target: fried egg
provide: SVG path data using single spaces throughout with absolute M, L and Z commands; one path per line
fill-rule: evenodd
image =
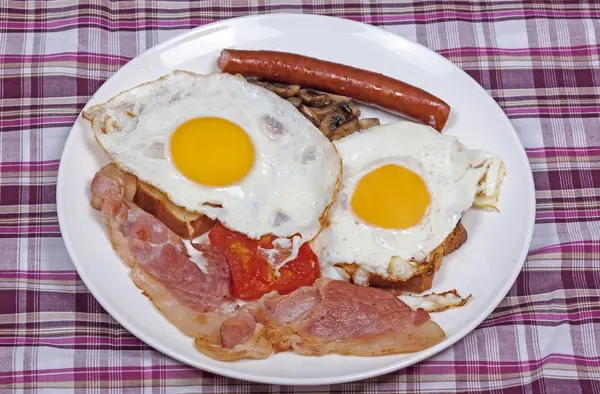
M 341 161 L 334 147 L 327 138 L 288 102 L 269 91 L 230 74 L 199 75 L 183 71 L 176 71 L 159 79 L 128 90 L 107 102 L 87 109 L 83 115 L 90 121 L 97 141 L 118 166 L 165 193 L 172 202 L 189 211 L 204 214 L 223 223 L 226 227 L 255 239 L 267 234 L 283 237 L 299 236 L 306 241 L 312 239 L 321 229 L 321 221 L 336 192 L 341 172 Z
M 410 122 L 401 122 L 374 127 L 361 133 L 352 134 L 334 143 L 343 161 L 343 180 L 338 196 L 328 214 L 329 225 L 312 243 L 325 274 L 335 276 L 335 265 L 344 263 L 360 265 L 360 274 L 373 273 L 388 278 L 403 280 L 410 278 L 420 264 L 427 261 L 430 255 L 454 229 L 463 212 L 478 204 L 494 208 L 498 199 L 499 187 L 505 172 L 505 167 L 501 159 L 495 155 L 484 151 L 467 149 L 456 137 L 439 133 L 430 127 Z

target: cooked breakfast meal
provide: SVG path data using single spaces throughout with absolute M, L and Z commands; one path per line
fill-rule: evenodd
M 83 117 L 89 121 L 95 139 L 111 160 L 91 180 L 91 206 L 99 211 L 114 250 L 131 269 L 131 279 L 169 321 L 194 340 L 197 350 L 218 360 L 259 359 L 286 350 L 313 356 L 332 354 L 371 356 L 419 351 L 443 341 L 445 333 L 429 314 L 467 305 L 471 295 L 464 297 L 454 290 L 427 294 L 444 257 L 467 242 L 467 231 L 461 223 L 462 214 L 473 207 L 497 211 L 499 192 L 506 171 L 502 159 L 493 153 L 466 147 L 455 137 L 441 133 L 450 113 L 450 105 L 422 89 L 374 72 L 294 54 L 269 51 L 223 50 L 217 62 L 222 72 L 205 76 L 179 70 L 121 93 L 104 103 L 84 109 Z M 380 107 L 409 119 L 387 124 L 362 116 L 359 104 Z

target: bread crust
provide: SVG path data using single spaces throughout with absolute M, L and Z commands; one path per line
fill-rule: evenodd
M 401 280 L 386 276 L 370 272 L 366 273 L 369 277 L 361 284 L 376 287 L 393 289 L 405 292 L 409 292 L 420 293 L 425 291 L 431 289 L 435 274 L 441 266 L 443 257 L 453 252 L 461 247 L 467 241 L 467 231 L 459 220 L 454 229 L 438 247 L 432 251 L 428 257 L 427 261 L 423 263 L 423 268 L 417 274 L 406 280 Z M 335 265 L 344 270 L 352 282 L 354 275 L 361 266 L 355 263 L 340 263 Z
M 185 239 L 192 239 L 201 235 L 213 227 L 216 221 L 205 215 L 188 211 L 170 201 L 167 196 L 156 188 L 137 178 L 137 190 L 134 199 L 134 203 L 147 212 L 154 216 L 168 227 L 179 236 Z
M 459 220 L 456 226 L 452 232 L 446 238 L 443 243 L 443 256 L 446 256 L 451 253 L 457 250 L 467 241 L 468 237 L 467 232 L 460 220 Z

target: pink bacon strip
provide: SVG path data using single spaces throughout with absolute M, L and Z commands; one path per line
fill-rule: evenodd
M 196 245 L 206 260 L 207 273 L 203 272 L 191 259 L 182 240 L 156 218 L 137 207 L 131 200 L 133 196 L 126 175 L 113 164 L 109 164 L 96 174 L 91 185 L 93 206 L 100 209 L 113 246 L 122 259 L 131 267 L 131 276 L 133 281 L 165 316 L 168 320 L 189 336 L 195 337 L 201 351 L 217 359 L 232 360 L 242 358 L 264 358 L 272 353 L 272 346 L 264 335 L 264 327 L 256 322 L 246 310 L 235 305 L 230 291 L 229 267 L 225 258 L 218 250 L 208 245 Z M 238 326 L 232 331 L 231 326 Z

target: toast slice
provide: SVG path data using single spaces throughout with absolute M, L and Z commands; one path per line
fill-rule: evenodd
M 341 263 L 336 266 L 342 268 L 351 279 L 350 280 L 358 285 L 369 286 L 384 288 L 390 288 L 406 292 L 420 293 L 431 288 L 436 271 L 441 267 L 443 257 L 451 253 L 461 247 L 467 241 L 467 232 L 463 225 L 459 221 L 454 229 L 438 247 L 431 252 L 426 262 L 418 265 L 418 268 L 411 277 L 400 279 L 381 275 L 365 271 L 357 263 Z
M 212 228 L 216 221 L 204 215 L 188 211 L 170 201 L 165 194 L 156 188 L 137 178 L 137 188 L 133 202 L 145 211 L 151 214 L 163 223 L 179 236 L 185 239 L 192 239 L 201 235 Z

